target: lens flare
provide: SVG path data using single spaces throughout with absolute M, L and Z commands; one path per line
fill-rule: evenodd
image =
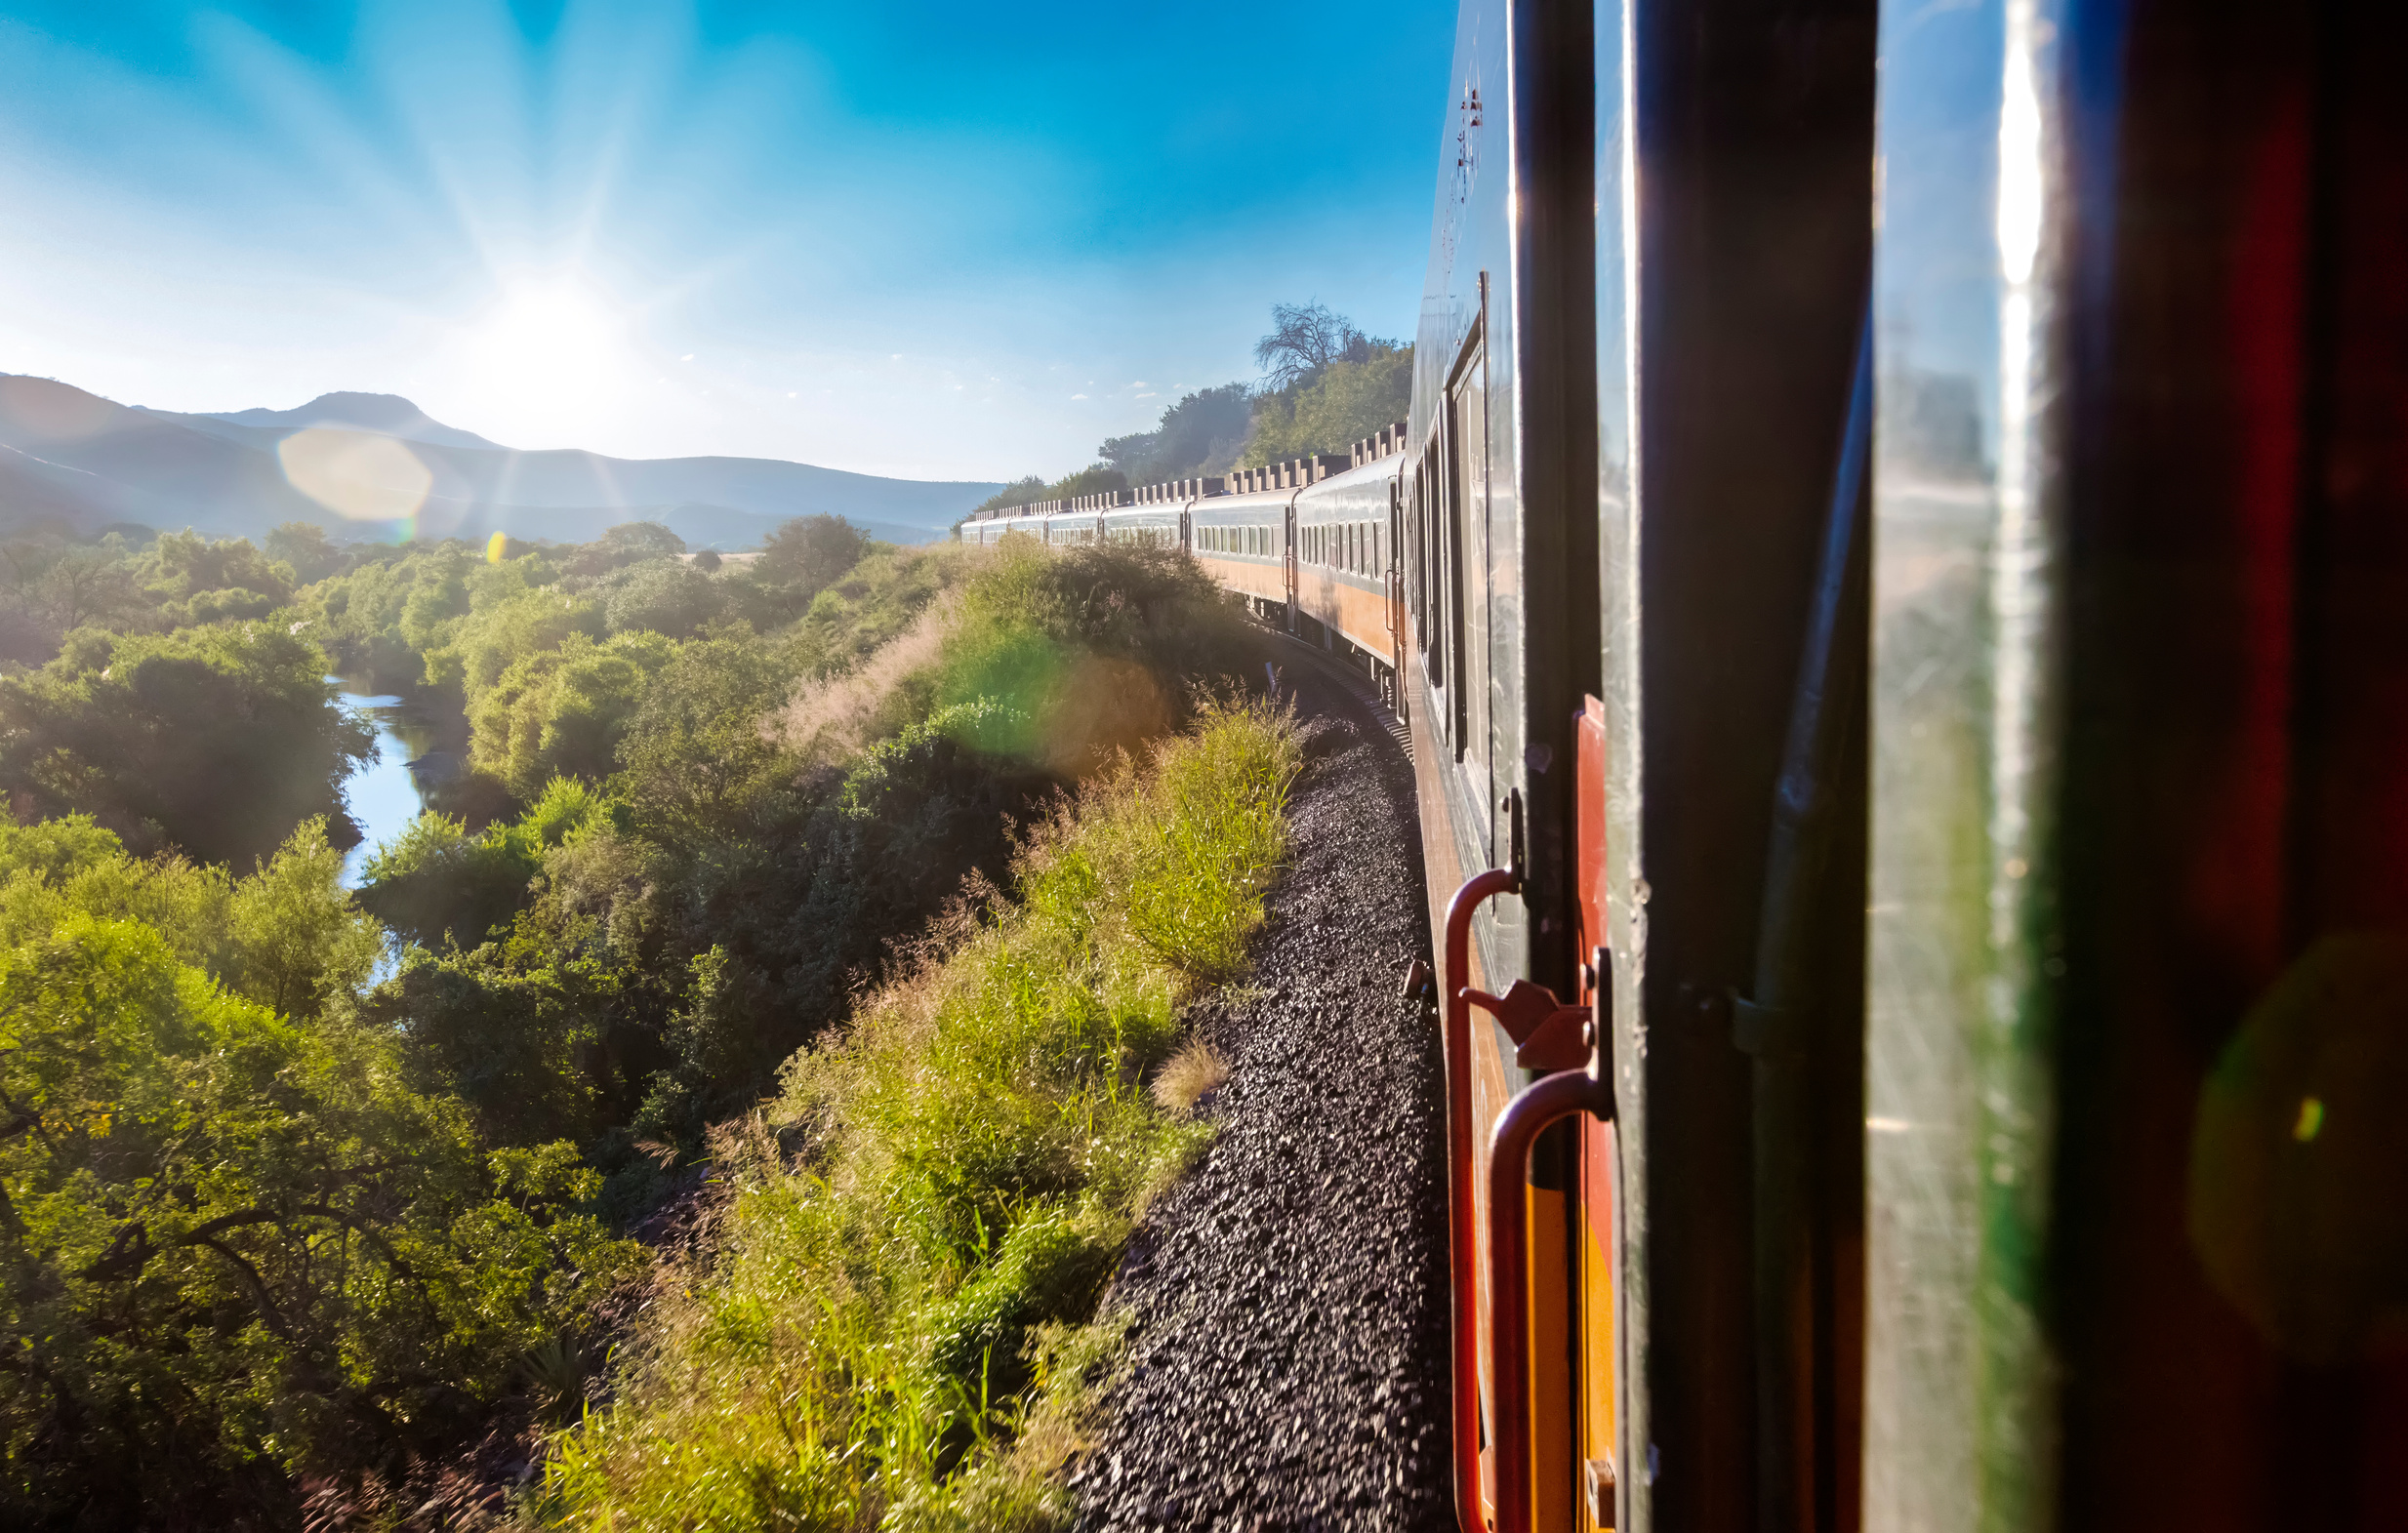
M 433 475 L 404 442 L 391 437 L 334 427 L 309 427 L 283 438 L 276 450 L 286 477 L 293 487 L 348 521 L 404 523 L 402 537 L 408 538 L 433 485 Z

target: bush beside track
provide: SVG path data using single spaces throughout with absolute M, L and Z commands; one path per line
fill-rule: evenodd
M 1182 1006 L 1207 985 L 1237 976 L 1286 850 L 1285 806 L 1298 752 L 1289 723 L 1259 706 L 1219 706 L 1144 761 L 1098 777 L 1030 838 L 1014 866 L 1016 899 L 959 908 L 922 948 L 918 967 L 865 1001 L 843 1036 L 796 1056 L 773 1106 L 715 1133 L 717 1172 L 732 1190 L 698 1254 L 664 1268 L 620 1375 L 618 1398 L 555 1441 L 536 1513 L 547 1521 L 620 1529 L 900 1526 L 994 1529 L 1059 1525 L 1071 1510 L 1058 1479 L 1118 1330 L 1091 1315 L 1135 1218 L 1193 1159 L 1208 1133 L 1157 1106 L 1143 1082 L 1176 1043 Z

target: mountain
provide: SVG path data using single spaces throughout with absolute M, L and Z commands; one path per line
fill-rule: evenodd
M 625 520 L 661 520 L 692 543 L 735 549 L 755 543 L 787 517 L 837 513 L 889 542 L 929 543 L 1000 484 L 892 479 L 776 460 L 716 457 L 629 461 L 578 450 L 517 452 L 434 421 L 398 395 L 330 393 L 295 410 L 191 414 L 124 406 L 55 381 L 0 374 L 0 526 L 41 518 L 90 529 L 117 520 L 256 538 L 279 522 L 303 519 L 348 537 L 511 536 L 583 542 Z
M 409 400 L 396 395 L 331 391 L 294 410 L 274 411 L 262 408 L 201 416 L 187 416 L 152 411 L 145 412 L 209 429 L 211 422 L 276 430 L 293 430 L 315 426 L 338 426 L 370 431 L 434 445 L 500 451 L 507 450 L 481 436 L 433 422 Z

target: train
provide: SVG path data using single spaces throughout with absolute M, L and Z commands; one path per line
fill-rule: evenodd
M 1016 534 L 1056 547 L 1115 543 L 1184 548 L 1253 615 L 1336 654 L 1376 685 L 1383 700 L 1398 706 L 1403 638 L 1399 555 L 1406 423 L 1398 422 L 1339 453 L 1313 455 L 1268 465 L 1138 488 L 991 508 L 965 520 L 956 532 L 959 542 L 992 545 Z
M 2339 0 L 2270 10 L 2130 0 L 1464 0 L 1458 14 L 1408 420 L 1340 454 L 974 520 L 965 539 L 1144 540 L 1185 548 L 1260 618 L 1361 667 L 1409 725 L 1438 971 L 1430 1007 L 1447 1068 L 1455 1516 L 1460 1533 L 1606 1528 L 1713 1533 L 2408 1527 L 2408 97 L 2391 82 L 2408 12 Z

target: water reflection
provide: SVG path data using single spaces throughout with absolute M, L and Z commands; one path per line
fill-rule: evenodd
M 406 764 L 439 750 L 439 730 L 422 712 L 400 696 L 369 692 L 365 680 L 334 676 L 327 678 L 340 686 L 339 703 L 365 717 L 375 727 L 378 757 L 359 766 L 345 783 L 346 806 L 364 837 L 347 856 L 343 875 L 344 886 L 357 888 L 365 863 L 378 847 L 398 836 L 426 806 L 426 795 Z

